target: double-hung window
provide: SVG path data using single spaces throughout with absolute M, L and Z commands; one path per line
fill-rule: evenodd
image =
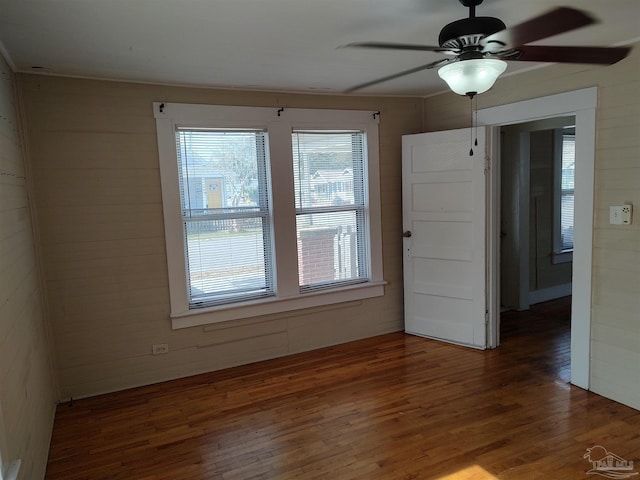
M 176 145 L 186 272 L 188 280 L 186 284 L 190 308 L 198 308 L 237 301 L 274 295 L 272 268 L 270 214 L 267 191 L 266 166 L 266 131 L 260 130 L 198 129 L 176 126 Z
M 554 263 L 560 263 L 572 260 L 574 232 L 574 196 L 575 174 L 575 127 L 566 127 L 555 131 L 556 149 L 554 164 Z
M 172 323 L 173 328 L 179 328 L 362 299 L 383 294 L 380 221 L 377 115 L 372 112 L 267 108 L 153 103 L 158 135 Z
M 365 135 L 360 131 L 293 131 L 292 139 L 296 210 L 296 230 L 298 241 L 298 266 L 301 292 L 341 285 L 360 283 L 368 280 L 365 188 L 364 169 L 366 164 L 364 143 Z

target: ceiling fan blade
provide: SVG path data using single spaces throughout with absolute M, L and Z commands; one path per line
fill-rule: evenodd
M 351 43 L 343 46 L 342 48 L 359 48 L 380 49 L 403 50 L 425 51 L 429 51 L 447 53 L 459 53 L 449 48 L 443 48 L 438 46 L 434 46 L 411 44 L 376 42 L 358 42 L 356 43 Z
M 511 60 L 541 62 L 569 63 L 600 64 L 608 65 L 613 64 L 621 60 L 627 56 L 632 49 L 629 47 L 584 47 L 562 46 L 522 46 L 517 49 L 521 54 L 507 59 Z
M 517 48 L 528 43 L 573 30 L 597 22 L 597 20 L 585 12 L 567 7 L 560 7 L 509 28 L 500 31 L 488 36 L 482 40 L 483 52 L 492 52 L 512 48 Z
M 374 85 L 407 75 L 421 71 L 426 69 L 430 69 L 455 60 L 446 58 L 441 60 L 440 60 L 423 65 L 391 75 L 351 87 L 343 92 L 346 93 L 351 93 L 358 90 Z

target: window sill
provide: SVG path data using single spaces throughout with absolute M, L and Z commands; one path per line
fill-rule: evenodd
M 552 256 L 552 264 L 557 264 L 568 263 L 572 262 L 573 258 L 573 249 L 568 251 L 557 253 L 553 253 Z
M 384 295 L 384 286 L 387 282 L 381 281 L 354 285 L 337 289 L 312 292 L 287 298 L 274 297 L 229 305 L 218 306 L 177 313 L 171 315 L 172 330 L 212 324 L 222 322 L 291 311 L 376 297 Z

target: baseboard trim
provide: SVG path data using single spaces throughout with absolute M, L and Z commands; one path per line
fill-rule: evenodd
M 567 296 L 572 294 L 572 283 L 570 282 L 564 284 L 529 292 L 529 304 L 531 305 Z

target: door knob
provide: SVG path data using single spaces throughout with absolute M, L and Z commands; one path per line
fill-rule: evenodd
M 408 238 L 412 236 L 412 232 L 410 231 L 406 231 L 403 233 L 403 237 L 404 237 Z

